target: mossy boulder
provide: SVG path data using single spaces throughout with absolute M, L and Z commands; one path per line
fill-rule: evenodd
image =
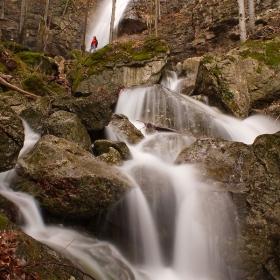
M 226 113 L 228 113 L 242 119 L 247 117 L 249 113 L 250 101 L 246 77 L 244 71 L 242 58 L 238 56 L 226 56 L 221 58 L 215 57 L 204 57 L 199 65 L 197 78 L 193 95 L 204 95 L 208 96 L 210 106 L 216 107 Z
M 78 145 L 82 148 L 92 153 L 91 140 L 89 135 L 85 127 L 82 123 L 78 116 L 70 112 L 62 111 L 56 111 L 48 118 L 46 120 L 43 125 L 43 134 L 50 134 L 58 137 L 63 138 Z
M 151 37 L 147 41 L 125 42 L 118 42 L 110 44 L 88 56 L 75 65 L 73 69 L 69 74 L 69 78 L 72 82 L 72 92 L 92 92 L 97 88 L 114 88 L 118 86 L 123 86 L 128 87 L 142 84 L 157 83 L 161 76 L 161 71 L 166 62 L 167 57 L 166 53 L 168 49 L 166 42 L 156 37 Z
M 72 218 L 88 218 L 93 216 L 97 213 L 105 210 L 110 206 L 122 198 L 128 190 L 132 188 L 132 183 L 122 173 L 106 164 L 94 158 L 92 154 L 86 151 L 75 144 L 64 139 L 49 135 L 44 135 L 37 143 L 34 148 L 19 160 L 17 166 L 16 171 L 18 175 L 11 184 L 13 189 L 23 191 L 31 194 L 37 199 L 41 207 L 56 215 L 64 216 Z
M 22 86 L 24 90 L 35 94 L 39 96 L 51 95 L 49 94 L 51 93 L 43 79 L 41 77 L 37 75 L 31 75 L 25 79 L 22 83 Z
M 0 173 L 8 170 L 14 168 L 20 151 L 23 146 L 24 142 L 24 129 L 22 121 L 14 111 L 2 101 L 0 99 Z
M 41 53 L 34 52 L 28 51 L 23 51 L 16 54 L 17 57 L 26 64 L 29 69 L 29 70 L 38 72 L 39 73 L 46 75 L 53 75 L 57 73 L 57 67 L 52 58 L 48 57 Z

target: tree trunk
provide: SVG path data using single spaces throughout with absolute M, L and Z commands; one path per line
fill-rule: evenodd
M 2 5 L 1 9 L 2 7 L 1 14 L 0 18 L 3 19 L 4 19 L 5 11 L 4 13 L 5 7 L 5 0 L 3 0 L 2 3 L 1 7 Z
M 238 0 L 239 14 L 239 23 L 240 37 L 240 41 L 241 43 L 245 42 L 246 38 L 246 32 L 245 15 L 245 9 L 244 0 Z
M 158 0 L 155 0 L 155 35 L 157 38 L 158 34 Z
M 255 13 L 254 4 L 254 0 L 248 0 L 249 17 L 249 25 L 250 33 L 252 34 L 254 33 L 255 23 Z
M 23 44 L 23 43 L 25 39 L 24 28 L 26 16 L 26 0 L 22 0 L 21 3 L 21 9 L 19 25 L 19 43 L 22 44 Z
M 47 21 L 49 9 L 49 4 L 50 0 L 46 0 L 45 9 L 43 21 L 44 21 L 45 26 L 47 26 Z
M 85 21 L 83 33 L 83 39 L 82 50 L 82 54 L 83 58 L 85 56 L 86 44 L 85 42 L 86 38 L 87 22 L 88 18 L 89 6 L 89 1 L 91 0 L 87 0 L 87 4 L 85 14 Z
M 115 14 L 116 4 L 116 0 L 112 0 L 112 13 L 111 17 L 110 28 L 109 43 L 111 44 L 113 42 L 114 36 L 114 30 Z

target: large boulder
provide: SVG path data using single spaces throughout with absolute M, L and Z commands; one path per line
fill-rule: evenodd
M 82 148 L 92 153 L 91 140 L 89 135 L 85 127 L 81 122 L 81 120 L 74 114 L 70 112 L 62 111 L 56 111 L 48 118 L 44 124 L 43 129 L 43 134 L 50 134 L 58 137 L 63 138 L 78 145 Z
M 24 129 L 22 121 L 14 111 L 2 101 L 0 99 L 0 172 L 3 172 L 13 168 L 16 164 L 19 153 L 24 143 Z
M 120 86 L 129 87 L 150 84 L 154 84 L 159 82 L 161 77 L 161 72 L 167 61 L 167 55 L 168 47 L 166 42 L 156 37 L 152 37 L 144 41 L 130 42 L 116 42 L 106 46 L 81 60 L 79 64 L 75 65 L 68 75 L 73 84 L 72 89 L 74 95 L 81 94 L 85 95 L 85 94 L 93 92 L 99 88 L 103 88 L 107 89 L 116 88 Z
M 182 150 L 175 162 L 177 164 L 190 163 L 197 164 L 199 168 L 198 176 L 202 182 L 207 182 L 210 193 L 215 192 L 221 192 L 230 193 L 238 214 L 234 221 L 239 228 L 236 233 L 236 240 L 233 238 L 226 238 L 222 243 L 221 255 L 231 270 L 236 279 L 277 279 L 280 274 L 279 255 L 280 227 L 280 189 L 279 185 L 280 175 L 280 163 L 279 159 L 280 149 L 280 132 L 272 135 L 260 135 L 251 146 L 241 143 L 209 138 L 197 141 L 188 147 Z
M 12 184 L 12 188 L 30 193 L 37 199 L 42 207 L 52 213 L 73 218 L 85 218 L 93 216 L 97 213 L 105 210 L 124 196 L 126 191 L 132 188 L 132 184 L 122 173 L 110 166 L 95 159 L 93 155 L 76 145 L 64 139 L 49 135 L 44 135 L 38 142 L 31 151 L 18 161 L 16 169 L 17 175 Z
M 229 56 L 221 58 L 216 58 L 208 56 L 201 60 L 199 67 L 194 93 L 196 95 L 206 95 L 209 99 L 209 105 L 212 106 L 217 107 L 226 113 L 229 113 L 239 118 L 246 118 L 249 113 L 250 99 L 248 91 L 247 83 L 245 74 L 243 70 L 243 62 L 241 56 Z

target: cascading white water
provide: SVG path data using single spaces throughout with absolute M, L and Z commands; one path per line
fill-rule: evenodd
M 192 99 L 181 95 L 160 86 L 139 87 L 121 90 L 115 113 L 121 113 L 127 115 L 132 122 L 145 133 L 145 139 L 135 146 L 128 145 L 134 158 L 126 162 L 120 168 L 135 184 L 135 188 L 127 195 L 122 212 L 114 219 L 114 211 L 121 209 L 117 204 L 109 211 L 107 219 L 118 224 L 124 218 L 125 238 L 130 245 L 129 253 L 121 247 L 117 248 L 108 242 L 101 241 L 69 229 L 44 225 L 35 200 L 29 195 L 9 190 L 9 178 L 13 175 L 13 171 L 0 174 L 0 181 L 1 193 L 19 206 L 24 221 L 23 230 L 31 236 L 57 250 L 62 252 L 88 273 L 99 280 L 212 280 L 233 279 L 229 270 L 219 255 L 220 245 L 230 236 L 232 229 L 229 224 L 234 213 L 229 199 L 225 194 L 210 191 L 207 186 L 197 182 L 195 175 L 198 171 L 192 166 L 186 165 L 174 166 L 173 162 L 181 150 L 195 140 L 193 136 L 186 136 L 174 133 L 164 133 L 146 134 L 143 129 L 143 123 L 136 120 L 147 121 L 155 121 L 160 120 L 164 124 L 170 116 L 176 119 L 173 123 L 177 129 L 186 126 L 193 128 L 197 122 L 219 126 L 227 139 L 248 143 L 252 143 L 257 135 L 265 133 L 273 133 L 279 130 L 279 126 L 269 119 L 263 116 L 253 116 L 243 121 L 221 114 L 216 110 Z M 26 138 L 23 153 L 28 151 L 28 146 L 35 144 L 39 136 L 26 127 Z M 111 131 L 110 138 L 120 138 Z M 188 123 L 184 123 L 181 114 L 188 119 Z M 211 129 L 202 132 L 212 133 Z M 195 108 L 194 112 L 190 107 Z
M 102 48 L 104 46 L 109 43 L 109 39 L 110 25 L 112 10 L 112 0 L 103 0 L 98 8 L 94 14 L 94 18 L 88 32 L 87 33 L 87 37 L 86 44 L 89 48 L 93 36 L 96 36 L 98 40 L 98 48 Z M 116 7 L 114 27 L 117 28 L 117 27 L 125 9 L 130 1 L 131 0 L 117 0 L 116 3 Z

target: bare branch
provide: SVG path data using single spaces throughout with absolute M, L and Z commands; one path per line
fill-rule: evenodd
M 39 98 L 38 96 L 26 91 L 19 88 L 7 82 L 2 78 L 0 76 L 0 85 L 2 85 L 18 92 L 22 94 L 28 98 L 35 100 Z

